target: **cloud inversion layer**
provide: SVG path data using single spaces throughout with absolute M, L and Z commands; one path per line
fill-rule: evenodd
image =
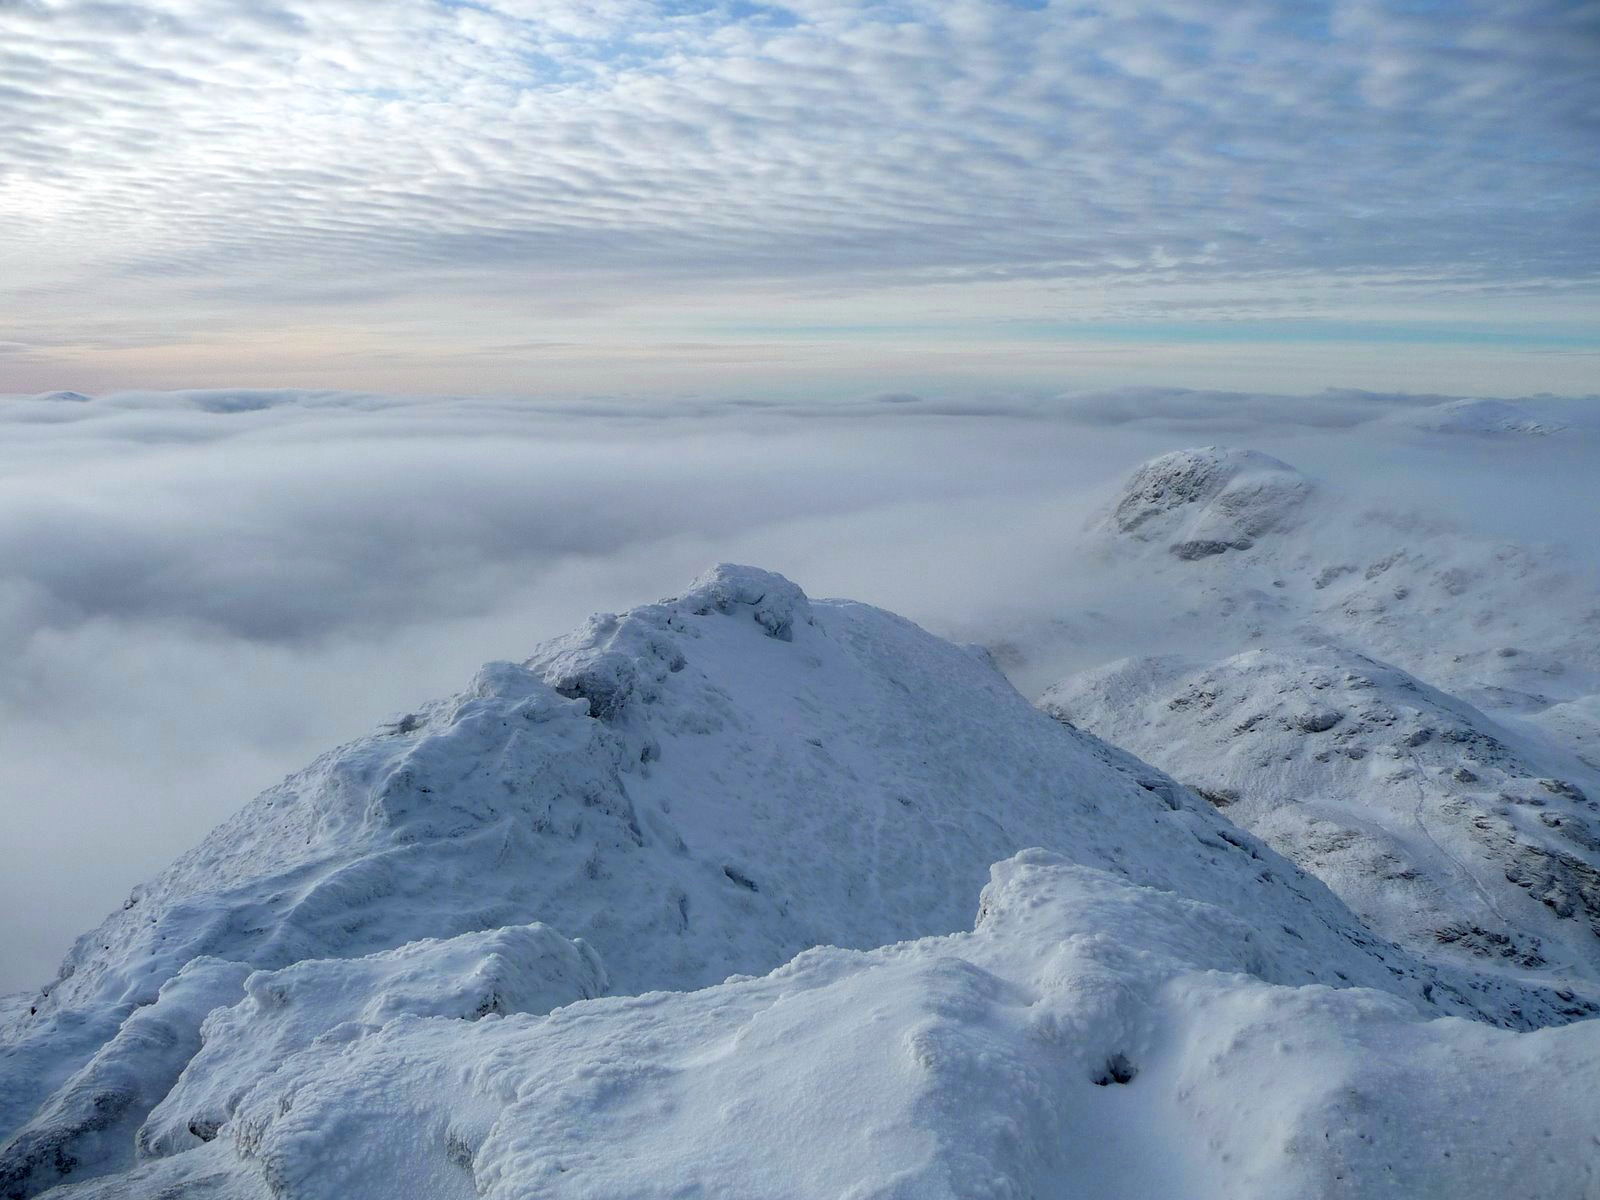
M 1594 399 L 1491 406 L 1486 415 L 1525 414 L 1553 433 L 1478 437 L 1448 430 L 1473 413 L 1435 398 L 1333 392 L 1305 397 L 1126 388 L 1118 392 L 978 400 L 893 393 L 848 403 L 555 404 L 282 390 L 0 397 L 0 840 L 12 851 L 0 880 L 0 909 L 17 916 L 0 934 L 0 993 L 46 981 L 70 939 L 251 795 L 330 746 L 460 685 L 483 660 L 520 657 L 598 608 L 617 610 L 674 591 L 714 560 L 751 561 L 784 571 L 818 595 L 847 595 L 882 604 L 965 640 L 995 641 L 1020 621 L 1054 621 L 1166 602 L 1139 587 L 1097 592 L 1075 537 L 1090 507 L 1138 461 L 1178 446 L 1214 441 L 1266 449 L 1321 477 L 1419 494 L 1513 540 L 1566 539 L 1585 562 L 1595 556 L 1592 513 L 1600 506 Z M 1089 663 L 1130 651 L 1092 642 Z

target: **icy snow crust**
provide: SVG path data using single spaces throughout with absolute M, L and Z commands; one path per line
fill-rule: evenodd
M 979 651 L 953 646 L 888 613 L 846 601 L 811 601 L 780 575 L 725 565 L 674 599 L 592 622 L 520 664 L 490 664 L 464 694 L 403 716 L 266 792 L 76 944 L 57 982 L 8 1017 L 0 1048 L 0 1102 L 11 1139 L 0 1150 L 0 1195 L 209 1196 L 725 1196 L 1246 1195 L 1405 1193 L 1395 1180 L 1465 1181 L 1472 1195 L 1546 1195 L 1557 1166 L 1542 1162 L 1509 1191 L 1504 1147 L 1533 1127 L 1587 1146 L 1593 1107 L 1562 1090 L 1596 1054 L 1590 1026 L 1522 1035 L 1494 1031 L 1568 1020 L 1572 1006 L 1548 989 L 1422 961 L 1371 934 L 1330 892 L 1161 772 L 1034 709 Z M 1431 1134 L 1460 1151 L 1446 1166 L 1419 1159 L 1409 1142 L 1445 1118 L 1410 1082 L 1440 1070 L 1467 1080 L 1492 1133 Z

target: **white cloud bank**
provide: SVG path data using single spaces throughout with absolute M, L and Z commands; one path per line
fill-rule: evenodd
M 254 792 L 329 746 L 429 697 L 457 689 L 483 660 L 518 657 L 598 608 L 618 609 L 675 591 L 713 560 L 752 561 L 787 573 L 816 595 L 848 595 L 894 608 L 939 630 L 974 639 L 1011 620 L 1142 598 L 1097 596 L 1073 550 L 1086 511 L 1137 461 L 1175 446 L 1213 440 L 1260 447 L 1346 486 L 1403 492 L 1514 539 L 1571 541 L 1575 554 L 1600 559 L 1589 521 L 1600 507 L 1594 401 L 1541 399 L 1516 405 L 1560 433 L 1482 437 L 1437 431 L 1421 414 L 1445 399 L 1339 392 L 1299 398 L 1128 388 L 1116 393 L 978 400 L 889 394 L 845 404 L 570 405 L 321 392 L 201 392 L 0 399 L 0 729 L 0 833 L 10 850 L 0 901 L 12 917 L 0 947 L 0 990 L 46 979 L 71 937 Z

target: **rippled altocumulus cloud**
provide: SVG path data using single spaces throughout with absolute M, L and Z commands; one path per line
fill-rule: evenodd
M 314 348 L 323 362 L 404 342 L 393 322 L 471 324 L 485 313 L 515 312 L 529 327 L 669 297 L 680 306 L 719 296 L 736 312 L 741 288 L 924 286 L 1212 281 L 1231 299 L 1281 277 L 1400 279 L 1438 289 L 1555 291 L 1595 282 L 1599 25 L 1590 6 L 1551 0 L 1467 0 L 1442 6 L 1355 0 L 1221 4 L 1179 0 L 1103 5 L 975 0 L 686 4 L 627 0 L 385 0 L 16 0 L 0 6 L 0 214 L 5 215 L 14 336 L 24 349 L 141 348 L 294 323 L 303 354 L 317 313 L 366 311 L 367 321 Z

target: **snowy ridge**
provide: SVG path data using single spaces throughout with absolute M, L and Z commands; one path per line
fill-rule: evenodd
M 1336 646 L 1254 650 L 1208 665 L 1174 657 L 1127 660 L 1075 676 L 1044 695 L 1044 709 L 1154 759 L 1224 809 L 1228 816 L 1325 881 L 1378 931 L 1425 954 L 1499 962 L 1517 977 L 1542 972 L 1592 995 L 1600 978 L 1600 819 L 1600 774 L 1550 751 L 1393 667 Z
M 1136 576 L 1151 602 L 1141 640 L 1185 647 L 1186 655 L 1138 656 L 1079 673 L 1046 690 L 1042 703 L 1057 716 L 1110 739 L 1199 789 L 1233 818 L 1327 882 L 1374 927 L 1436 961 L 1478 961 L 1519 979 L 1547 977 L 1587 1007 L 1600 974 L 1600 754 L 1600 599 L 1589 582 L 1567 570 L 1559 552 L 1489 542 L 1421 513 L 1362 505 L 1328 487 L 1283 487 L 1272 535 L 1231 547 L 1225 557 L 1162 552 L 1195 509 L 1204 512 L 1235 470 L 1262 456 L 1215 447 L 1160 456 L 1132 473 L 1090 539 L 1095 568 Z M 1151 511 L 1168 533 L 1153 539 L 1116 515 Z M 1432 417 L 1498 413 L 1472 401 L 1421 410 Z M 1193 657 L 1195 646 L 1213 647 L 1214 661 Z
M 1491 541 L 1419 511 L 1368 504 L 1304 477 L 1292 467 L 1251 451 L 1207 447 L 1159 456 L 1135 470 L 1108 503 L 1105 517 L 1085 540 L 1086 572 L 1138 581 L 1139 592 L 1161 602 L 1160 610 L 1139 610 L 1140 626 L 1125 632 L 1129 643 L 1177 641 L 1242 649 L 1255 641 L 1338 641 L 1401 668 L 1491 713 L 1539 720 L 1560 706 L 1600 694 L 1600 598 L 1593 581 L 1575 574 L 1559 550 Z M 1024 630 L 1015 637 L 1024 648 L 1048 633 Z M 1102 639 L 1118 618 L 1100 613 Z
M 1566 422 L 1529 408 L 1526 404 L 1514 404 L 1499 400 L 1463 398 L 1415 410 L 1404 411 L 1387 418 L 1390 423 L 1436 433 L 1479 435 L 1523 435 L 1546 436 L 1559 433 L 1571 427 Z
M 664 1194 L 672 1177 L 727 1195 L 763 1178 L 778 1193 L 841 1195 L 833 1169 L 771 1139 L 774 1063 L 798 1044 L 812 1049 L 813 1146 L 865 1137 L 855 1176 L 861 1195 L 965 1195 L 1026 1190 L 1064 1163 L 1049 1130 L 1133 1068 L 1177 1084 L 1148 1065 L 1189 1037 L 1139 999 L 1196 970 L 1248 976 L 1206 988 L 1376 989 L 1330 1000 L 1333 1043 L 1368 1011 L 1404 1029 L 1446 1013 L 1520 1029 L 1570 1020 L 1576 1010 L 1557 990 L 1452 966 L 1433 967 L 1370 933 L 1329 891 L 1163 774 L 1028 705 L 979 650 L 949 645 L 890 613 L 846 601 L 812 601 L 781 575 L 724 565 L 669 601 L 594 619 L 521 664 L 490 664 L 467 689 L 329 754 L 247 806 L 76 944 L 58 979 L 0 1032 L 0 1095 L 10 1139 L 0 1150 L 2 1194 L 23 1198 L 65 1180 L 65 1195 L 392 1196 L 400 1179 L 417 1195 Z M 862 1061 L 879 1063 L 858 1111 L 825 1082 Z M 1073 1168 L 1106 1179 L 1099 1108 Z M 1042 846 L 996 876 L 978 933 L 967 930 L 990 865 Z M 672 1146 L 678 1166 L 647 1177 L 625 1171 Z M 1185 1125 L 1160 1170 L 1203 1152 Z M 878 1009 L 915 1044 L 909 1061 L 875 1023 Z M 993 1100 L 995 1124 L 970 1124 L 972 1094 Z M 996 913 L 1039 910 L 1014 929 Z M 1056 1057 L 1028 1066 L 1041 1037 Z M 1027 1067 L 1021 1092 L 1004 1062 Z

